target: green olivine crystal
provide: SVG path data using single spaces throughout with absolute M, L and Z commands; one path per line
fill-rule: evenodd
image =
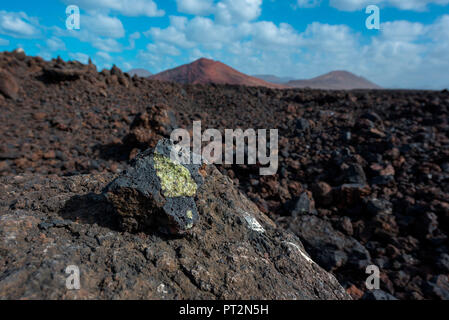
M 153 156 L 156 173 L 160 180 L 161 186 L 164 196 L 171 198 L 176 197 L 194 197 L 197 191 L 197 185 L 191 176 L 189 170 L 180 164 L 174 163 L 171 159 L 156 152 L 155 152 Z

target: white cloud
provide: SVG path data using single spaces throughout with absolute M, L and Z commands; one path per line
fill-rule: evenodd
M 148 51 L 158 55 L 162 55 L 179 56 L 182 52 L 175 46 L 166 43 L 160 42 L 161 43 L 153 44 L 154 43 L 150 44 L 147 45 L 147 49 Z
M 427 30 L 426 26 L 420 23 L 414 23 L 407 21 L 401 20 L 403 21 L 396 21 L 383 23 L 381 26 L 381 31 L 383 39 L 388 41 L 389 40 L 410 42 L 415 40 L 420 37 L 426 34 Z
M 47 60 L 51 59 L 55 52 L 60 51 L 64 51 L 66 50 L 66 46 L 64 42 L 64 41 L 57 37 L 53 36 L 52 37 L 45 40 L 45 45 L 41 45 L 40 43 L 36 44 L 36 45 L 40 50 L 38 54 L 40 56 Z
M 32 18 L 28 17 L 26 13 L 22 12 L 8 12 L 2 10 L 0 13 L 0 34 L 11 36 L 17 38 L 33 38 L 39 35 L 38 24 L 37 20 Z
M 191 50 L 189 57 L 189 61 L 194 61 L 204 57 L 205 58 L 213 59 L 213 57 L 207 53 L 204 52 L 197 48 Z
M 196 17 L 187 24 L 186 30 L 186 36 L 188 40 L 192 42 L 201 44 L 205 44 L 216 49 L 220 49 L 223 43 L 231 41 L 233 36 L 235 36 L 234 30 L 230 27 L 216 24 L 211 19 L 202 17 Z
M 170 18 L 171 25 L 165 29 L 154 27 L 143 34 L 148 37 L 152 37 L 155 42 L 164 42 L 170 44 L 175 45 L 182 48 L 191 48 L 195 44 L 187 40 L 186 35 L 184 31 L 186 27 L 188 19 L 184 17 L 180 17 L 172 16 Z
M 137 55 L 137 62 L 134 64 L 152 71 L 153 72 L 159 72 L 167 69 L 172 68 L 177 64 L 171 55 L 163 55 L 155 54 L 146 50 L 140 50 Z
M 426 10 L 428 5 L 430 4 L 445 5 L 449 4 L 449 0 L 330 0 L 329 5 L 340 10 L 349 11 L 353 11 L 360 10 L 367 7 L 369 5 L 380 5 L 384 6 L 395 7 L 404 10 L 422 11 Z
M 46 40 L 46 49 L 53 52 L 54 51 L 59 51 L 66 50 L 66 47 L 64 42 L 60 39 L 56 37 L 52 37 L 52 38 Z
M 112 58 L 109 53 L 101 51 L 100 51 L 96 53 L 96 56 L 102 60 L 108 62 L 112 61 Z
M 263 47 L 270 48 L 279 48 L 279 46 L 287 46 L 289 47 L 296 46 L 300 43 L 300 39 L 299 34 L 295 31 L 293 27 L 285 23 L 281 23 L 278 28 L 273 22 L 262 21 L 251 24 L 251 31 L 250 33 L 253 37 L 253 41 L 259 44 Z
M 429 29 L 429 33 L 432 38 L 433 39 L 437 42 L 441 44 L 442 43 L 449 43 L 449 15 L 444 15 L 438 19 Z
M 131 70 L 133 68 L 132 64 L 128 63 L 129 62 L 124 62 L 122 65 L 121 70 Z
M 215 13 L 215 17 L 218 23 L 229 24 L 242 22 L 255 20 L 260 16 L 262 9 L 261 10 L 262 0 L 224 0 L 219 2 L 216 6 Z
M 108 13 L 110 11 L 114 11 L 118 12 L 123 15 L 128 16 L 140 16 L 157 17 L 162 16 L 166 13 L 162 10 L 158 9 L 157 4 L 152 0 L 94 0 L 96 1 L 88 0 L 64 0 L 65 3 L 69 5 L 75 5 L 79 6 L 81 10 L 91 11 L 96 12 L 100 11 Z
M 303 34 L 301 34 L 302 41 L 302 45 L 306 46 L 309 48 L 314 48 L 322 50 L 324 49 L 334 51 L 342 51 L 354 47 L 356 43 L 354 35 L 349 27 L 345 25 L 330 25 L 317 22 L 310 23 Z
M 85 28 L 93 34 L 100 36 L 112 38 L 120 38 L 125 35 L 125 31 L 123 26 L 121 22 L 118 18 L 114 17 L 110 17 L 102 14 L 96 14 L 94 15 L 83 15 L 81 21 L 81 29 Z
M 87 64 L 89 59 L 89 56 L 86 54 L 78 52 L 79 53 L 69 53 L 70 58 L 71 58 L 80 62 L 84 64 Z
M 195 15 L 208 15 L 212 13 L 214 8 L 214 4 L 213 0 L 176 0 L 178 12 L 183 13 Z
M 400 8 L 398 9 L 408 10 L 423 11 L 427 9 L 428 4 L 445 5 L 449 4 L 449 0 L 406 0 L 408 1 L 400 0 L 390 0 L 386 2 L 388 4 L 395 7 Z
M 222 24 L 236 24 L 249 21 L 253 21 L 259 17 L 261 13 L 262 0 L 222 0 L 216 3 L 212 0 L 177 0 L 177 7 L 179 12 L 182 13 L 192 14 L 198 16 L 203 16 L 214 15 L 216 22 Z
M 133 32 L 128 38 L 129 42 L 129 46 L 125 49 L 130 50 L 131 50 L 135 48 L 135 42 L 138 38 L 139 40 L 141 36 L 139 32 Z
M 61 37 L 72 37 L 78 39 L 79 41 L 86 42 L 90 43 L 93 47 L 102 51 L 111 52 L 121 52 L 125 49 L 122 44 L 117 41 L 116 39 L 99 37 L 86 29 L 76 30 L 70 30 L 55 28 L 54 35 Z
M 360 10 L 367 7 L 369 5 L 376 5 L 386 1 L 384 0 L 330 0 L 329 3 L 330 6 L 339 9 L 339 10 L 350 11 Z
M 108 38 L 105 39 L 101 38 L 97 38 L 89 41 L 87 41 L 91 43 L 93 47 L 103 51 L 112 52 L 122 52 L 123 50 L 123 46 L 118 42 L 114 39 Z
M 129 46 L 125 47 L 115 39 L 122 38 L 125 36 L 125 30 L 121 21 L 117 18 L 108 16 L 102 13 L 95 13 L 93 12 L 82 16 L 80 30 L 70 30 L 54 27 L 54 35 L 61 37 L 74 37 L 81 41 L 90 43 L 93 47 L 102 51 L 111 52 L 120 52 L 126 49 L 133 49 L 135 44 L 135 40 L 140 36 L 139 32 L 129 35 Z

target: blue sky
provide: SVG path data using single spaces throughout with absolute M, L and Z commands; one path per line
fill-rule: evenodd
M 243 72 L 250 74 L 270 74 L 293 77 L 299 79 L 312 77 L 334 70 L 347 70 L 367 78 L 385 87 L 396 88 L 411 88 L 440 89 L 449 87 L 449 0 L 163 0 L 90 0 L 32 1 L 3 1 L 0 11 L 0 50 L 12 50 L 20 46 L 30 55 L 38 55 L 48 60 L 59 55 L 64 59 L 77 60 L 85 63 L 90 56 L 99 69 L 110 68 L 114 63 L 126 71 L 132 68 L 144 68 L 154 73 L 205 57 L 219 60 Z M 66 28 L 66 9 L 67 5 L 77 5 L 80 10 L 80 30 L 70 30 Z M 377 5 L 380 9 L 380 30 L 366 28 L 365 21 L 369 15 L 364 12 L 368 5 Z

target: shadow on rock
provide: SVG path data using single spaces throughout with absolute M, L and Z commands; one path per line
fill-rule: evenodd
M 130 147 L 122 143 L 111 143 L 103 145 L 98 144 L 93 147 L 93 151 L 98 153 L 99 157 L 104 160 L 112 160 L 120 162 L 125 162 L 129 160 L 131 152 L 133 149 L 133 147 Z
M 123 225 L 121 228 L 121 217 L 116 213 L 114 208 L 103 194 L 90 193 L 82 196 L 77 195 L 68 200 L 63 208 L 59 211 L 59 215 L 65 220 L 70 220 L 74 222 L 82 224 L 97 225 L 118 232 L 129 232 L 133 234 L 143 232 L 148 235 L 154 235 L 165 241 L 183 237 L 180 235 L 170 235 L 162 229 L 156 224 L 137 231 L 124 230 Z
M 74 196 L 66 202 L 65 206 L 61 209 L 59 213 L 62 218 L 79 223 L 88 224 L 95 224 L 116 231 L 120 231 L 118 221 L 114 213 L 113 208 L 107 200 L 105 196 L 101 194 L 89 193 L 89 194 L 80 196 L 78 195 Z

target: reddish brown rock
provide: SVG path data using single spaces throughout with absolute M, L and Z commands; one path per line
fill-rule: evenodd
M 14 100 L 18 97 L 19 87 L 19 86 L 13 75 L 12 75 L 4 69 L 0 69 L 0 93 L 4 95 L 5 97 L 10 98 Z
M 129 134 L 123 140 L 124 145 L 128 148 L 133 148 L 144 149 L 154 147 L 159 139 L 163 137 L 168 138 L 172 130 L 177 127 L 177 123 L 176 114 L 168 106 L 162 105 L 156 105 L 149 108 L 144 112 L 137 115 L 131 125 Z
M 330 205 L 333 201 L 332 188 L 330 185 L 325 182 L 318 182 L 312 186 L 313 195 L 317 202 L 319 206 L 326 206 Z
M 335 197 L 337 202 L 340 207 L 344 207 L 356 203 L 360 202 L 364 198 L 371 194 L 371 189 L 368 185 L 356 184 L 345 184 L 333 190 Z

